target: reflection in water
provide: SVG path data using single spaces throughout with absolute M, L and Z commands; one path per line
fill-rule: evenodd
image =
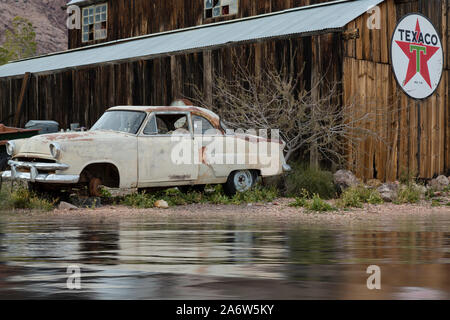
M 62 218 L 43 221 L 26 220 L 0 223 L 0 298 L 98 298 L 169 299 L 173 298 L 202 299 L 208 298 L 303 299 L 312 298 L 373 299 L 450 299 L 450 220 L 442 217 L 432 220 L 407 220 L 387 225 L 343 227 L 291 225 L 263 222 L 246 225 L 212 220 L 207 222 L 158 220 L 149 217 L 137 220 L 130 219 L 105 223 L 84 218 L 68 220 Z M 372 264 L 380 265 L 382 272 L 382 291 L 369 291 L 366 286 L 366 267 Z M 66 288 L 67 266 L 78 264 L 82 271 L 82 290 L 72 292 Z
M 118 256 L 120 248 L 119 245 L 119 238 L 120 226 L 118 222 L 113 224 L 106 225 L 90 224 L 84 224 L 79 235 L 79 243 L 80 245 L 78 250 L 81 257 L 79 262 L 86 264 L 111 265 L 117 264 Z

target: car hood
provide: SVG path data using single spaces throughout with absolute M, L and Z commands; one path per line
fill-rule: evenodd
M 88 142 L 92 142 L 112 139 L 113 140 L 126 136 L 130 136 L 129 134 L 111 131 L 100 131 L 71 132 L 47 134 L 35 136 L 24 141 L 19 150 L 19 154 L 28 153 L 37 154 L 50 155 L 49 145 L 52 143 L 59 143 L 64 146 L 70 145 L 71 143 Z

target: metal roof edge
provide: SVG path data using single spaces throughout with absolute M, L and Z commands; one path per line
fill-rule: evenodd
M 107 42 L 71 49 L 23 59 L 10 61 L 8 64 L 37 59 L 45 57 L 86 50 L 93 48 L 104 47 L 126 42 L 160 36 L 168 34 L 173 34 L 187 31 L 213 27 L 218 25 L 231 24 L 250 20 L 261 19 L 266 17 L 284 14 L 290 12 L 292 12 L 333 5 L 350 2 L 356 2 L 360 0 L 336 0 L 334 1 L 293 8 L 283 10 L 264 14 L 248 17 L 213 23 L 206 24 L 179 29 L 172 30 L 156 33 L 133 37 L 115 40 Z
M 225 44 L 208 46 L 204 47 L 199 47 L 186 50 L 166 52 L 166 53 L 146 55 L 131 58 L 114 60 L 106 60 L 99 63 L 92 63 L 83 65 L 66 67 L 62 68 L 55 69 L 36 72 L 30 73 L 33 75 L 44 75 L 53 73 L 57 71 L 62 71 L 73 70 L 79 68 L 87 68 L 98 65 L 109 64 L 122 63 L 126 61 L 132 62 L 143 59 L 145 60 L 152 59 L 164 56 L 175 55 L 185 52 L 197 52 L 203 50 L 209 50 L 222 47 L 226 45 L 235 45 L 251 43 L 257 42 L 261 40 L 270 40 L 274 38 L 279 39 L 283 39 L 295 37 L 301 37 L 337 32 L 343 32 L 345 28 L 334 28 L 330 29 L 326 29 L 310 32 L 293 33 L 281 36 L 273 37 L 267 37 L 244 41 L 238 41 Z M 10 78 L 12 79 L 17 78 L 22 78 L 24 74 L 17 74 L 8 76 L 0 77 L 0 79 L 5 78 L 5 79 Z

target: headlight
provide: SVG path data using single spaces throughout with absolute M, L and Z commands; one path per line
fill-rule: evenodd
M 6 149 L 7 153 L 9 156 L 13 156 L 16 150 L 16 146 L 14 142 L 12 141 L 8 141 L 6 145 Z
M 53 158 L 58 159 L 61 155 L 61 148 L 59 144 L 57 143 L 53 143 L 49 145 L 50 151 L 50 152 Z

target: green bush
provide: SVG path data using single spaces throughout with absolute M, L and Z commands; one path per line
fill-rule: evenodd
M 312 211 L 321 212 L 334 211 L 337 209 L 335 208 L 323 200 L 321 199 L 319 195 L 316 194 L 312 197 L 314 198 L 310 201 L 308 209 Z
M 441 205 L 441 200 L 439 199 L 433 199 L 431 205 L 433 207 L 440 207 Z
M 428 189 L 427 190 L 425 193 L 425 199 L 427 200 L 431 200 L 436 197 L 435 192 L 437 191 L 432 187 Z
M 127 206 L 138 208 L 153 208 L 154 206 L 155 201 L 157 200 L 153 195 L 145 193 L 133 193 L 133 194 L 125 196 L 123 200 L 120 203 Z
M 303 190 L 307 190 L 311 194 L 317 194 L 323 199 L 330 199 L 335 197 L 337 191 L 333 179 L 333 174 L 328 171 L 324 171 L 306 167 L 305 165 L 298 164 L 293 166 L 293 171 L 286 177 L 286 183 L 287 195 L 293 197 L 300 197 Z
M 399 181 L 402 185 L 406 185 L 408 186 L 412 184 L 416 181 L 416 176 L 418 175 L 414 173 L 406 170 L 402 170 L 399 176 Z
M 0 205 L 2 209 L 32 209 L 45 211 L 49 211 L 53 209 L 57 200 L 49 200 L 40 198 L 34 193 L 30 191 L 26 188 L 21 186 L 16 189 L 12 190 L 4 188 L 3 187 L 0 193 Z
M 321 199 L 319 195 L 315 194 L 313 196 L 311 200 L 307 191 L 303 190 L 303 194 L 301 197 L 297 197 L 294 202 L 290 203 L 289 206 L 292 207 L 302 207 L 308 210 L 309 211 L 321 212 L 334 211 L 338 209 L 334 207 L 322 199 Z
M 363 186 L 358 186 L 356 187 L 351 187 L 344 191 L 337 203 L 340 207 L 345 208 L 362 208 L 364 203 L 375 204 L 381 204 L 384 202 L 379 192 L 374 189 L 367 188 Z
M 394 203 L 400 204 L 411 203 L 415 203 L 419 202 L 421 194 L 419 189 L 413 184 L 408 184 L 410 185 L 401 186 L 399 190 L 397 199 Z
M 122 204 L 128 206 L 140 208 L 153 208 L 156 200 L 164 200 L 171 206 L 183 205 L 201 203 L 224 204 L 239 204 L 246 203 L 269 202 L 273 201 L 278 195 L 275 188 L 266 188 L 259 186 L 257 186 L 243 193 L 238 193 L 231 198 L 225 195 L 221 185 L 218 185 L 213 188 L 212 192 L 203 192 L 193 191 L 184 193 L 175 188 L 165 190 L 153 193 L 137 193 L 126 196 L 119 202 Z

